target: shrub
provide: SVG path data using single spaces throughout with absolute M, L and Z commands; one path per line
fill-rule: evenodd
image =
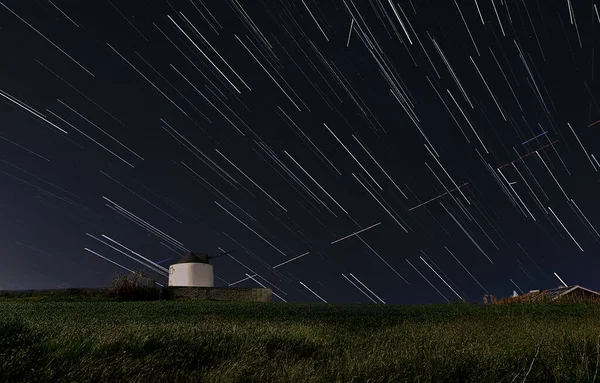
M 123 275 L 117 276 L 113 279 L 111 287 L 108 288 L 108 293 L 109 297 L 113 297 L 120 301 L 132 301 L 139 300 L 144 301 L 165 299 L 163 289 L 156 286 L 154 279 L 146 275 L 140 271 L 136 271 L 131 275 Z

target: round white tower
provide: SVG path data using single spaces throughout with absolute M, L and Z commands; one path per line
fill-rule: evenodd
M 208 255 L 199 255 L 192 253 L 187 253 L 176 264 L 169 266 L 169 286 L 180 287 L 214 287 L 214 281 L 213 266 L 208 263 Z

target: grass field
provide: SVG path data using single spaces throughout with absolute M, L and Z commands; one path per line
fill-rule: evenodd
M 421 306 L 294 304 L 174 301 L 133 302 L 85 301 L 55 301 L 36 298 L 0 299 L 0 382 L 254 382 L 523 382 L 583 382 L 600 381 L 598 366 L 600 359 L 600 305 L 573 304 L 484 306 L 461 304 Z

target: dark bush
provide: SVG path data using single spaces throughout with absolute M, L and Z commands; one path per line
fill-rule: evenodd
M 144 301 L 166 299 L 167 297 L 163 288 L 159 287 L 152 278 L 139 271 L 135 271 L 132 275 L 124 275 L 118 276 L 113 279 L 111 287 L 108 288 L 108 296 L 115 298 L 120 301 Z

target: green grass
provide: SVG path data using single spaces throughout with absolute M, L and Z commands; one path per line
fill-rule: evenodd
M 175 301 L 128 302 L 98 301 L 55 301 L 23 298 L 0 300 L 0 382 L 379 382 L 522 382 L 532 362 L 533 366 L 527 377 L 527 382 L 591 382 L 599 366 L 600 304 L 557 304 L 482 306 L 462 304 L 424 306 L 292 304 Z

